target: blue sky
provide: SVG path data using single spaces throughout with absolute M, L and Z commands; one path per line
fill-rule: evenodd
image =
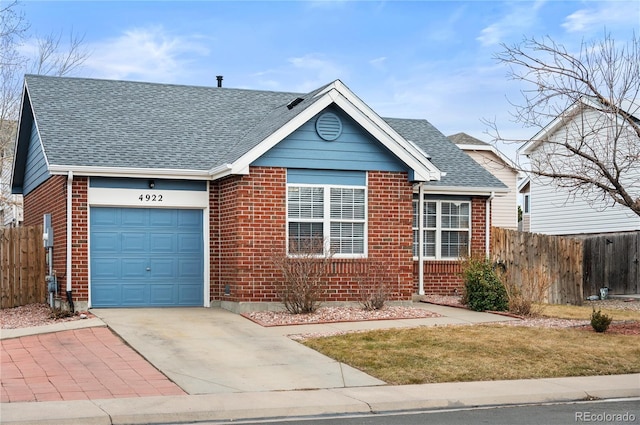
M 508 99 L 518 101 L 520 85 L 506 78 L 507 69 L 492 58 L 501 49 L 500 43 L 512 44 L 524 38 L 548 36 L 576 51 L 582 42 L 601 38 L 606 28 L 616 40 L 625 41 L 640 30 L 640 1 L 498 1 L 262 1 L 258 2 L 240 1 L 23 1 L 20 6 L 31 25 L 31 35 L 72 32 L 82 35 L 91 55 L 74 76 L 196 85 L 216 85 L 216 75 L 224 75 L 224 87 L 306 92 L 339 78 L 381 116 L 427 119 L 446 135 L 463 131 L 488 142 L 487 127 L 480 119 L 495 119 L 503 134 L 511 138 L 529 138 L 537 131 L 511 123 Z M 501 145 L 501 149 L 512 157 L 516 146 Z

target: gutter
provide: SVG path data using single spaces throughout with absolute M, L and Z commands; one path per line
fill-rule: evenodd
M 418 290 L 418 295 L 424 295 L 424 252 L 423 248 L 424 240 L 424 203 L 423 199 L 424 195 L 424 186 L 421 182 L 418 187 L 418 194 L 419 192 L 418 201 L 418 230 L 419 234 L 418 251 L 418 281 L 419 285 Z
M 72 194 L 73 172 L 69 170 L 67 180 L 67 206 L 66 204 L 67 212 L 66 235 L 66 290 L 67 300 L 72 313 L 74 310 L 72 298 L 72 274 L 71 270 L 72 262 Z
M 505 196 L 511 191 L 507 188 L 487 187 L 476 187 L 434 186 L 434 187 L 425 187 L 427 194 L 442 195 L 453 195 L 488 196 Z
M 179 179 L 210 180 L 210 172 L 203 170 L 167 169 L 149 168 L 130 168 L 108 167 L 73 166 L 61 165 L 49 165 L 48 170 L 53 175 L 67 175 L 71 173 L 78 175 L 92 177 L 113 177 L 136 178 L 170 178 Z
M 492 213 L 491 202 L 495 196 L 495 192 L 491 192 L 490 196 L 486 199 L 486 206 L 485 211 L 486 209 L 485 228 L 485 247 L 486 257 L 489 258 L 490 254 L 490 233 L 491 211 Z

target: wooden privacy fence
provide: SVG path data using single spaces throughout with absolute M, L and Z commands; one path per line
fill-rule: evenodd
M 640 232 L 618 234 L 590 237 L 584 240 L 584 255 L 583 260 L 584 278 L 583 283 L 585 296 L 600 294 L 599 293 L 601 287 L 608 287 L 611 294 L 640 294 Z
M 491 250 L 494 261 L 500 261 L 505 266 L 507 283 L 518 286 L 529 285 L 536 287 L 545 286 L 549 287 L 545 301 L 555 304 L 582 304 L 583 292 L 582 242 L 577 239 L 523 232 L 499 228 L 492 228 L 491 245 Z
M 36 226 L 27 226 L 12 228 L 0 228 L 0 308 L 9 308 L 34 303 L 46 302 L 47 292 L 47 286 L 45 282 L 46 269 L 45 264 L 45 253 L 42 240 L 43 229 L 41 225 Z
M 556 304 L 569 304 L 581 305 L 584 299 L 591 295 L 599 295 L 601 287 L 608 287 L 611 294 L 638 294 L 640 275 L 640 232 L 613 235 L 578 238 L 545 235 L 498 228 L 492 228 L 491 249 L 493 261 L 500 261 L 506 270 L 505 278 L 508 284 L 518 285 L 549 286 L 545 301 Z

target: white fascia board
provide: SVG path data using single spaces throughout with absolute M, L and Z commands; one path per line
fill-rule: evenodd
M 463 144 L 458 144 L 457 146 L 464 151 L 487 151 L 492 152 L 502 160 L 506 165 L 515 170 L 517 170 L 516 164 L 499 150 L 491 145 L 485 145 Z
M 531 177 L 527 176 L 521 180 L 517 185 L 517 189 L 518 193 L 521 193 L 524 189 L 530 182 L 530 178 Z
M 424 185 L 424 194 L 447 195 L 460 195 L 483 196 L 491 196 L 492 192 L 497 197 L 505 196 L 511 191 L 507 188 L 479 187 L 448 187 L 440 186 L 431 188 L 427 185 Z
M 23 115 L 22 113 L 24 106 L 24 101 L 28 93 L 27 84 L 26 86 L 26 79 L 23 84 L 23 89 L 21 98 L 20 102 L 19 113 L 16 131 L 16 136 L 14 142 L 13 162 L 11 167 L 10 184 L 10 190 L 14 189 L 13 188 L 13 184 L 15 171 L 16 162 L 18 150 L 18 144 L 20 133 L 20 125 L 22 122 Z M 33 118 L 33 110 L 31 106 L 31 113 Z M 46 164 L 47 159 L 44 154 Z M 35 121 L 35 116 L 34 118 L 34 123 Z M 23 184 L 24 187 L 24 181 Z
M 574 116 L 579 109 L 577 105 L 581 102 L 579 100 L 570 106 L 547 125 L 540 130 L 528 141 L 517 150 L 518 155 L 523 155 L 528 156 L 543 142 L 569 119 Z
M 416 151 L 413 155 L 406 147 L 412 147 L 386 123 L 378 117 L 376 123 L 370 115 L 376 116 L 369 108 L 346 89 L 346 93 L 343 92 L 345 86 L 336 80 L 315 97 L 321 97 L 311 105 L 232 164 L 229 174 L 247 174 L 249 165 L 272 148 L 278 143 L 330 105 L 334 103 L 342 109 L 353 119 L 361 125 L 413 170 L 417 180 L 426 181 L 439 180 L 441 172 L 425 158 L 426 164 L 418 159 L 425 156 Z M 394 133 L 396 138 L 391 137 L 390 133 Z M 353 99 L 349 99 L 344 94 L 348 95 Z M 363 104 L 362 108 L 357 103 Z M 368 115 L 367 110 L 371 111 Z
M 232 168 L 231 164 L 226 163 L 220 166 L 214 168 L 208 171 L 208 173 L 211 179 L 214 180 L 228 176 L 231 172 Z
M 337 91 L 328 93 L 333 99 L 333 101 L 347 113 L 367 131 L 371 134 L 396 156 L 414 171 L 414 179 L 420 181 L 429 181 L 440 180 L 442 173 L 436 166 L 431 163 L 425 155 L 416 148 L 413 144 L 409 143 L 390 127 L 387 123 L 372 112 L 368 115 L 366 109 L 371 110 L 363 104 L 366 110 L 361 109 L 359 104 L 353 102 L 354 99 L 361 103 L 359 99 L 355 98 L 349 99 L 341 93 Z
M 14 158 L 16 158 L 18 146 L 18 143 L 20 132 L 19 124 L 22 122 L 22 113 L 24 106 L 24 101 L 27 96 L 29 98 L 29 102 L 30 110 L 33 122 L 37 133 L 41 151 L 47 167 L 48 168 L 50 164 L 44 147 L 41 135 L 33 106 L 33 104 L 30 99 L 29 91 L 26 79 L 25 78 L 24 84 L 24 88 L 20 106 L 20 113 L 18 123 L 18 127 L 16 130 L 16 137 L 14 145 Z
M 145 178 L 157 178 L 178 179 L 201 180 L 210 180 L 211 178 L 208 171 L 198 170 L 168 169 L 136 168 L 102 167 L 83 166 L 49 165 L 49 172 L 54 175 L 67 175 L 70 170 L 76 176 L 103 177 Z
M 417 176 L 423 174 L 411 163 L 416 161 L 423 167 L 428 170 L 425 181 L 434 180 L 439 180 L 443 174 L 434 164 L 429 161 L 430 154 L 424 151 L 412 142 L 408 142 L 405 138 L 398 133 L 374 111 L 344 84 L 340 80 L 336 80 L 333 84 L 337 92 L 341 94 L 345 100 L 352 104 L 355 109 L 384 133 L 386 134 L 386 138 L 377 137 L 382 143 L 408 165 L 412 167 Z M 385 144 L 385 139 L 390 142 Z M 401 151 L 407 151 L 403 155 Z M 359 123 L 364 126 L 362 122 Z M 405 154 L 408 153 L 409 157 Z
M 315 102 L 273 133 L 243 155 L 232 164 L 229 174 L 248 174 L 249 165 L 263 155 L 277 144 L 331 104 L 332 101 L 330 97 L 326 96 Z

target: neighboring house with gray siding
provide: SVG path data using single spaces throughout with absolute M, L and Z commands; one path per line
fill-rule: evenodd
M 461 289 L 460 258 L 471 253 L 485 253 L 488 248 L 490 196 L 506 194 L 510 189 L 454 145 L 426 120 L 381 118 L 338 79 L 308 93 L 294 93 L 26 75 L 12 181 L 13 192 L 24 195 L 26 225 L 40 224 L 44 214 L 51 214 L 54 264 L 61 302 L 70 298 L 82 307 L 219 306 L 240 312 L 279 302 L 283 277 L 273 258 L 295 258 L 304 252 L 318 257 L 331 256 L 323 301 L 331 302 L 357 301 L 363 279 L 375 272 L 388 285 L 391 301 L 405 301 L 426 293 L 452 294 Z
M 640 218 L 629 209 L 620 205 L 591 194 L 571 193 L 554 179 L 533 173 L 520 183 L 519 190 L 526 201 L 523 218 L 523 230 L 538 233 L 553 235 L 572 235 L 635 231 L 640 230 Z M 576 157 L 560 150 L 564 140 L 578 140 L 583 134 L 588 133 L 583 142 L 592 148 L 595 155 L 603 161 L 612 153 L 610 143 L 608 152 L 603 143 L 605 139 L 603 133 L 612 129 L 606 127 L 596 104 L 586 100 L 582 103 L 576 103 L 537 134 L 519 149 L 519 154 L 525 156 L 534 163 L 539 158 L 543 158 L 543 165 L 551 153 L 553 164 L 561 170 L 569 168 Z M 619 161 L 628 161 L 626 150 L 638 152 L 640 144 L 637 135 L 623 127 L 618 127 L 614 130 L 622 134 L 618 144 Z M 634 179 L 640 182 L 640 160 L 630 161 L 631 167 L 623 173 L 622 180 L 632 192 L 632 196 L 636 198 L 640 197 L 640 185 L 628 184 Z M 640 106 L 629 103 L 629 112 L 640 124 Z M 593 133 L 598 136 L 599 143 L 593 143 Z M 558 165 L 560 160 L 569 162 Z

